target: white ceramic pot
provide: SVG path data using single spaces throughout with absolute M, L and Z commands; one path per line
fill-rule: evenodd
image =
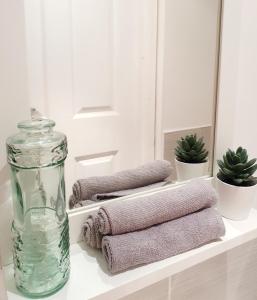
M 177 180 L 179 181 L 183 181 L 188 180 L 190 179 L 204 176 L 208 174 L 208 161 L 203 163 L 187 163 L 181 162 L 176 159 L 175 160 L 175 164 L 177 176 Z
M 252 207 L 253 207 L 256 195 L 257 189 L 257 185 L 247 187 L 237 186 L 225 183 L 216 177 L 216 188 L 219 195 L 218 209 L 223 216 L 230 219 L 235 220 L 242 220 L 247 218 L 249 214 Z

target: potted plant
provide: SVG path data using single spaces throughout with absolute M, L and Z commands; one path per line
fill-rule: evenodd
M 199 177 L 206 175 L 208 171 L 208 152 L 205 148 L 205 145 L 202 137 L 198 139 L 196 134 L 192 134 L 181 138 L 177 142 L 177 146 L 175 150 L 175 165 L 177 173 L 177 180 L 179 181 L 188 180 L 192 178 Z
M 224 156 L 223 154 L 223 160 L 218 160 L 217 162 L 220 169 L 217 175 L 217 182 L 216 186 L 219 195 L 218 208 L 222 215 L 227 218 L 235 220 L 241 220 L 247 218 L 252 207 L 255 199 L 257 183 L 257 178 L 253 176 L 253 175 L 257 169 L 256 158 L 248 160 L 247 150 L 240 147 L 235 152 L 229 149 Z

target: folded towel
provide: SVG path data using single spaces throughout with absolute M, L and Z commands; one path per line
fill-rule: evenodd
M 92 196 L 96 194 L 108 193 L 128 189 L 133 189 L 138 187 L 142 187 L 148 185 L 162 181 L 170 176 L 171 172 L 171 167 L 169 161 L 155 161 L 133 169 L 127 170 L 119 172 L 113 175 L 107 176 L 102 176 L 90 177 L 83 179 L 78 180 L 73 186 L 73 194 L 74 196 L 70 202 L 70 207 L 72 207 L 78 202 L 82 200 L 91 200 Z
M 123 201 L 106 204 L 100 208 L 98 213 L 99 231 L 104 235 L 108 234 L 115 235 L 139 230 L 177 218 L 199 210 L 205 208 L 213 206 L 216 203 L 217 199 L 216 193 L 210 183 L 203 180 L 195 180 L 181 187 L 156 193 L 152 195 L 137 198 L 124 202 Z
M 97 227 L 97 221 L 96 223 L 97 218 L 97 214 L 92 214 L 90 215 L 89 215 L 85 223 L 82 228 L 83 236 L 86 243 L 87 244 L 91 247 L 94 248 L 101 248 L 102 236 L 99 231 Z
M 132 189 L 128 189 L 106 193 L 97 194 L 93 195 L 91 199 L 94 201 L 101 201 L 108 200 L 112 199 L 126 196 L 131 195 L 136 193 L 148 191 L 148 190 L 160 187 L 167 186 L 165 185 L 172 183 L 169 181 L 162 181 L 160 182 L 159 182 L 145 186 Z
M 114 273 L 122 271 L 132 267 L 157 261 L 173 256 L 200 246 L 208 242 L 215 240 L 224 235 L 225 229 L 222 218 L 218 212 L 212 208 L 209 208 L 159 225 L 140 231 L 120 235 L 103 237 L 102 244 L 102 250 L 108 265 L 110 272 Z
M 83 200 L 76 203 L 76 201 L 74 205 L 75 206 L 70 207 L 71 209 L 74 208 L 78 208 L 86 206 L 93 204 L 96 204 L 96 201 L 90 200 Z M 73 194 L 70 198 L 70 202 L 73 201 L 72 197 L 74 197 Z
M 134 194 L 137 193 L 164 186 L 171 183 L 172 182 L 167 181 L 163 181 L 158 183 L 153 184 L 143 187 L 132 189 L 127 190 L 123 190 L 115 192 L 108 193 L 98 194 L 92 196 L 92 200 L 84 200 L 77 202 L 76 198 L 72 195 L 70 196 L 69 205 L 70 209 L 74 208 L 78 208 L 86 206 L 100 202 L 109 200 Z

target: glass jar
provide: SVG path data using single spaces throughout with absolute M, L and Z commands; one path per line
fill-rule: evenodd
M 66 136 L 61 133 L 53 131 L 54 121 L 46 119 L 38 119 L 18 123 L 19 133 L 7 139 L 7 156 L 11 171 L 11 180 L 14 216 L 12 227 L 14 268 L 15 279 L 17 288 L 26 295 L 32 297 L 39 297 L 48 295 L 53 293 L 62 287 L 68 279 L 70 266 L 69 257 L 69 228 L 65 198 L 64 164 L 67 154 L 67 143 Z

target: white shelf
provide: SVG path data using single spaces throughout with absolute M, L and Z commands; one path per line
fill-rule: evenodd
M 71 246 L 71 276 L 69 281 L 64 288 L 54 295 L 43 299 L 52 300 L 85 300 L 89 299 L 100 300 L 114 300 L 127 295 L 156 282 L 170 276 L 182 271 L 215 256 L 256 238 L 257 238 L 257 211 L 253 209 L 248 219 L 244 221 L 237 221 L 225 220 L 226 230 L 226 234 L 221 241 L 214 242 L 193 250 L 161 261 L 137 268 L 115 275 L 110 275 L 106 268 L 106 264 L 100 252 L 85 247 L 83 243 L 75 244 Z M 12 264 L 4 268 L 5 272 L 6 283 L 8 291 L 8 300 L 22 300 L 27 299 L 20 295 L 14 285 Z

